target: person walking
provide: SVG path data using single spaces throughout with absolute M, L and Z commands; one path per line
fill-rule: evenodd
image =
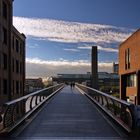
M 75 82 L 73 82 L 73 89 L 75 86 Z
M 72 90 L 73 87 L 72 82 L 70 84 Z

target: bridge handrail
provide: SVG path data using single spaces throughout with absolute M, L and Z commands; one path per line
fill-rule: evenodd
M 112 96 L 97 90 L 86 86 L 81 84 L 76 83 L 76 85 L 80 91 L 81 92 L 90 98 L 95 103 L 107 114 L 114 120 L 129 133 L 133 133 L 132 132 L 135 126 L 135 114 L 134 110 L 135 106 L 132 104 L 125 101 Z
M 84 87 L 99 93 L 100 94 L 104 96 L 108 96 L 107 97 L 112 99 L 120 103 L 125 104 L 129 106 L 133 104 L 131 103 L 130 103 L 124 100 L 119 99 L 115 97 L 103 92 L 92 88 L 90 87 L 86 87 L 88 86 L 82 85 L 77 83 L 77 85 L 80 85 Z
M 31 96 L 34 96 L 40 94 L 40 93 L 53 88 L 58 86 L 59 84 L 52 86 L 36 91 L 31 93 L 27 95 L 25 95 L 17 99 L 15 99 L 11 101 L 6 102 L 4 105 L 9 105 L 19 102 L 28 98 Z
M 0 115 L 0 133 L 8 133 L 10 132 L 20 124 L 24 121 L 34 112 L 47 100 L 64 87 L 64 84 L 56 84 L 58 85 L 48 87 L 48 88 L 43 89 L 29 94 L 21 97 L 19 98 L 8 102 L 3 105 L 3 109 L 1 114 Z

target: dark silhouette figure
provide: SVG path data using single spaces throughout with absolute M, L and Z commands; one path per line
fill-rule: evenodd
M 73 89 L 75 86 L 75 82 L 73 82 Z
M 70 85 L 72 90 L 73 88 L 74 90 L 75 85 L 74 81 L 73 83 L 72 81 Z
M 70 84 L 72 90 L 73 86 L 72 81 Z

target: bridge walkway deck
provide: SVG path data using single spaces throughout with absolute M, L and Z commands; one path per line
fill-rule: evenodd
M 26 128 L 19 132 L 16 138 L 23 139 L 41 139 L 48 138 L 46 139 L 53 138 L 59 139 L 66 138 L 83 139 L 87 138 L 92 139 L 117 139 L 123 139 L 115 128 L 101 115 L 101 113 L 93 103 L 83 95 L 79 93 L 79 92 L 76 88 L 72 89 L 71 90 L 70 86 L 66 86 L 58 93 L 47 103 L 45 105 L 43 108 L 30 124 Z

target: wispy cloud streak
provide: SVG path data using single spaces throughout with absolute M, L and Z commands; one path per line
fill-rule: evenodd
M 73 52 L 79 52 L 81 50 L 76 49 L 72 49 L 66 48 L 63 50 Z
M 99 44 L 106 42 L 106 43 L 119 42 L 120 42 L 127 38 L 134 30 L 132 29 L 130 29 L 118 27 L 108 25 L 92 24 L 82 23 L 74 22 L 70 22 L 58 20 L 45 19 L 35 18 L 15 17 L 14 16 L 13 21 L 15 26 L 20 32 L 24 32 L 27 36 L 30 36 L 44 39 L 57 42 L 72 43 L 85 42 Z
M 104 48 L 100 46 L 98 46 L 98 50 L 109 52 L 118 52 L 118 49 L 112 48 Z M 92 49 L 92 46 L 79 46 L 81 47 L 77 47 L 80 49 Z

